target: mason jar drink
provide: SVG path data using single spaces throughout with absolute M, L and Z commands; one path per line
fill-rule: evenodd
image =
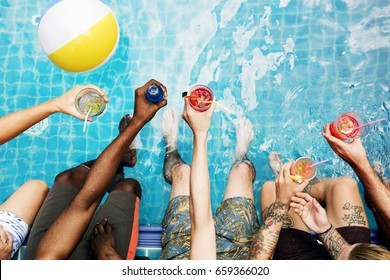
M 103 97 L 98 90 L 91 88 L 84 88 L 77 94 L 75 102 L 76 108 L 81 114 L 86 115 L 87 115 L 89 111 L 89 116 L 98 116 L 102 115 L 105 111 L 107 107 Z

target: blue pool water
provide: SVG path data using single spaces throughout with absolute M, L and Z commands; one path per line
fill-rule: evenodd
M 61 94 L 75 85 L 93 83 L 107 91 L 111 100 L 107 113 L 88 126 L 87 133 L 82 133 L 83 123 L 67 115 L 56 114 L 0 148 L 0 202 L 28 179 L 43 179 L 51 186 L 56 174 L 80 163 L 97 157 L 117 134 L 117 124 L 123 115 L 133 111 L 133 91 L 151 78 L 159 80 L 167 86 L 169 94 L 169 106 L 181 113 L 183 105 L 180 94 L 196 84 L 204 84 L 212 88 L 218 100 L 233 110 L 236 115 L 230 115 L 218 109 L 213 117 L 209 143 L 209 157 L 212 186 L 212 203 L 214 210 L 222 200 L 228 173 L 232 163 L 235 143 L 235 127 L 239 118 L 246 115 L 254 125 L 255 137 L 248 155 L 256 166 L 255 197 L 259 207 L 259 189 L 266 180 L 273 180 L 273 175 L 267 164 L 269 151 L 279 151 L 285 160 L 305 155 L 310 156 L 315 160 L 331 159 L 331 163 L 320 166 L 318 177 L 354 176 L 353 172 L 344 162 L 337 158 L 320 135 L 323 125 L 346 111 L 358 111 L 369 121 L 384 117 L 388 120 L 369 129 L 363 139 L 370 159 L 380 176 L 387 181 L 390 177 L 389 137 L 390 83 L 390 5 L 387 0 L 289 0 L 261 1 L 257 0 L 141 1 L 129 1 L 121 0 L 105 1 L 116 14 L 121 30 L 121 37 L 117 51 L 108 63 L 96 70 L 81 74 L 67 73 L 54 66 L 46 57 L 38 42 L 36 25 L 39 15 L 50 1 L 0 0 L 0 116 L 41 103 Z M 169 198 L 170 187 L 164 180 L 162 174 L 164 151 L 161 129 L 163 109 L 141 132 L 137 139 L 138 159 L 136 168 L 126 170 L 126 175 L 136 177 L 143 186 L 140 224 L 159 225 Z M 191 161 L 192 139 L 191 132 L 181 119 L 179 126 L 179 149 L 186 162 Z M 374 230 L 376 226 L 369 211 L 370 225 Z

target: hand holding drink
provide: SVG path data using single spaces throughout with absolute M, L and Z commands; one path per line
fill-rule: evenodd
M 309 184 L 309 180 L 302 181 L 300 184 L 290 178 L 294 163 L 290 161 L 289 163 L 283 164 L 280 171 L 278 177 L 277 175 L 275 182 L 276 190 L 276 200 L 280 201 L 285 204 L 289 207 L 291 197 L 295 195 L 297 192 L 301 192 Z
M 324 127 L 324 131 L 322 135 L 326 140 L 329 145 L 335 153 L 339 156 L 345 161 L 351 165 L 354 165 L 362 162 L 366 162 L 367 160 L 366 152 L 363 146 L 360 138 L 355 139 L 351 142 L 345 142 L 333 136 L 330 131 L 330 125 L 326 124 Z
M 203 135 L 201 134 L 207 135 L 208 129 L 209 131 L 212 116 L 216 106 L 213 102 L 210 106 L 210 110 L 208 110 L 204 112 L 198 111 L 194 108 L 192 108 L 190 101 L 191 100 L 185 99 L 184 98 L 185 103 L 183 112 L 182 116 L 184 120 L 185 120 L 192 130 L 195 136 L 198 135 Z
M 207 111 L 211 106 L 213 103 L 219 106 L 225 110 L 234 115 L 233 111 L 224 105 L 216 101 L 212 92 L 211 89 L 206 86 L 202 85 L 197 85 L 191 89 L 189 93 L 187 92 L 183 92 L 182 96 L 185 98 L 190 100 L 190 106 L 196 110 L 196 111 L 203 112 Z
M 96 116 L 100 115 L 105 111 L 106 105 L 109 101 L 105 92 L 101 89 L 94 85 L 90 84 L 85 86 L 76 86 L 71 89 L 62 95 L 56 98 L 51 101 L 55 104 L 58 109 L 58 111 L 66 114 L 71 115 L 81 120 L 86 120 L 86 115 L 89 110 L 94 111 L 94 114 L 90 114 L 87 118 L 88 121 L 93 121 L 91 116 L 96 115 Z M 93 94 L 93 98 L 86 100 L 86 99 L 89 93 Z M 86 112 L 83 110 L 87 110 Z
M 338 118 L 331 124 L 326 124 L 324 127 L 324 131 L 322 135 L 326 140 L 335 153 L 348 163 L 354 165 L 355 165 L 361 162 L 366 162 L 367 160 L 366 152 L 359 137 L 363 134 L 364 127 L 386 120 L 386 118 L 383 118 L 365 123 L 361 116 L 356 113 L 348 112 Z M 353 141 L 345 142 L 341 140 L 355 140 Z
M 341 140 L 351 140 L 360 137 L 364 132 L 364 127 L 360 127 L 365 123 L 363 119 L 358 113 L 352 112 L 347 112 L 341 116 L 331 123 L 330 127 L 330 131 L 333 136 Z
M 361 137 L 364 133 L 365 127 L 385 120 L 387 119 L 385 118 L 380 119 L 366 123 L 365 123 L 364 119 L 357 113 L 353 112 L 347 112 L 341 116 L 331 123 L 330 128 L 331 135 L 341 140 L 352 140 Z
M 150 121 L 152 119 L 159 109 L 167 105 L 167 99 L 168 95 L 166 87 L 158 81 L 152 79 L 144 85 L 140 87 L 135 90 L 135 97 L 134 112 L 133 121 L 139 122 L 143 125 Z M 151 88 L 152 93 L 156 93 L 155 90 L 157 89 L 159 90 L 158 94 L 160 101 L 156 102 L 151 102 L 148 98 L 148 92 Z M 163 92 L 163 98 L 160 97 L 161 91 Z

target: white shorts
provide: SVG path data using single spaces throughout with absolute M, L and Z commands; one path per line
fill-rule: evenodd
M 3 229 L 11 234 L 13 239 L 13 244 L 12 248 L 11 257 L 11 259 L 14 255 L 16 253 L 23 243 L 29 231 L 29 227 L 28 227 L 27 223 L 17 216 L 11 213 L 3 211 L 0 211 L 0 225 Z

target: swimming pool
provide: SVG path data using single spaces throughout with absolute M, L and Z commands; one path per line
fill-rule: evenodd
M 29 179 L 43 179 L 51 185 L 56 174 L 80 163 L 97 157 L 117 134 L 117 124 L 123 115 L 133 111 L 133 90 L 153 78 L 165 83 L 169 92 L 169 106 L 181 113 L 183 107 L 181 93 L 197 83 L 210 86 L 219 101 L 233 110 L 236 114 L 231 116 L 218 108 L 213 118 L 209 144 L 209 157 L 212 188 L 212 203 L 214 210 L 222 200 L 228 173 L 232 163 L 235 143 L 235 128 L 238 118 L 246 115 L 254 124 L 255 136 L 248 155 L 256 166 L 255 197 L 259 207 L 259 190 L 264 181 L 273 179 L 273 174 L 267 164 L 269 151 L 280 151 L 284 160 L 306 155 L 316 160 L 331 159 L 331 163 L 320 166 L 318 177 L 354 175 L 351 169 L 334 155 L 320 134 L 323 126 L 345 111 L 359 111 L 367 121 L 390 116 L 389 52 L 390 48 L 390 4 L 385 0 L 289 0 L 267 1 L 252 0 L 148 1 L 105 1 L 116 14 L 121 30 L 121 37 L 117 51 L 108 63 L 99 69 L 83 74 L 66 73 L 53 65 L 44 54 L 37 39 L 37 23 L 41 12 L 50 1 L 10 1 L 0 0 L 0 93 L 3 100 L 0 104 L 0 116 L 40 103 L 57 96 L 77 84 L 93 83 L 106 90 L 111 100 L 108 111 L 89 126 L 86 133 L 82 133 L 83 123 L 66 115 L 55 115 L 0 148 L 0 202 L 9 196 L 16 188 Z M 169 198 L 170 187 L 162 177 L 164 146 L 161 129 L 162 110 L 142 131 L 137 139 L 138 161 L 135 168 L 126 170 L 126 175 L 137 178 L 143 186 L 140 223 L 144 225 L 159 225 Z M 387 121 L 369 129 L 363 138 L 369 157 L 382 177 L 389 179 L 390 156 L 389 123 Z M 190 129 L 180 120 L 179 127 L 179 151 L 187 162 L 191 161 L 192 137 Z M 371 229 L 377 228 L 370 212 L 367 208 Z

